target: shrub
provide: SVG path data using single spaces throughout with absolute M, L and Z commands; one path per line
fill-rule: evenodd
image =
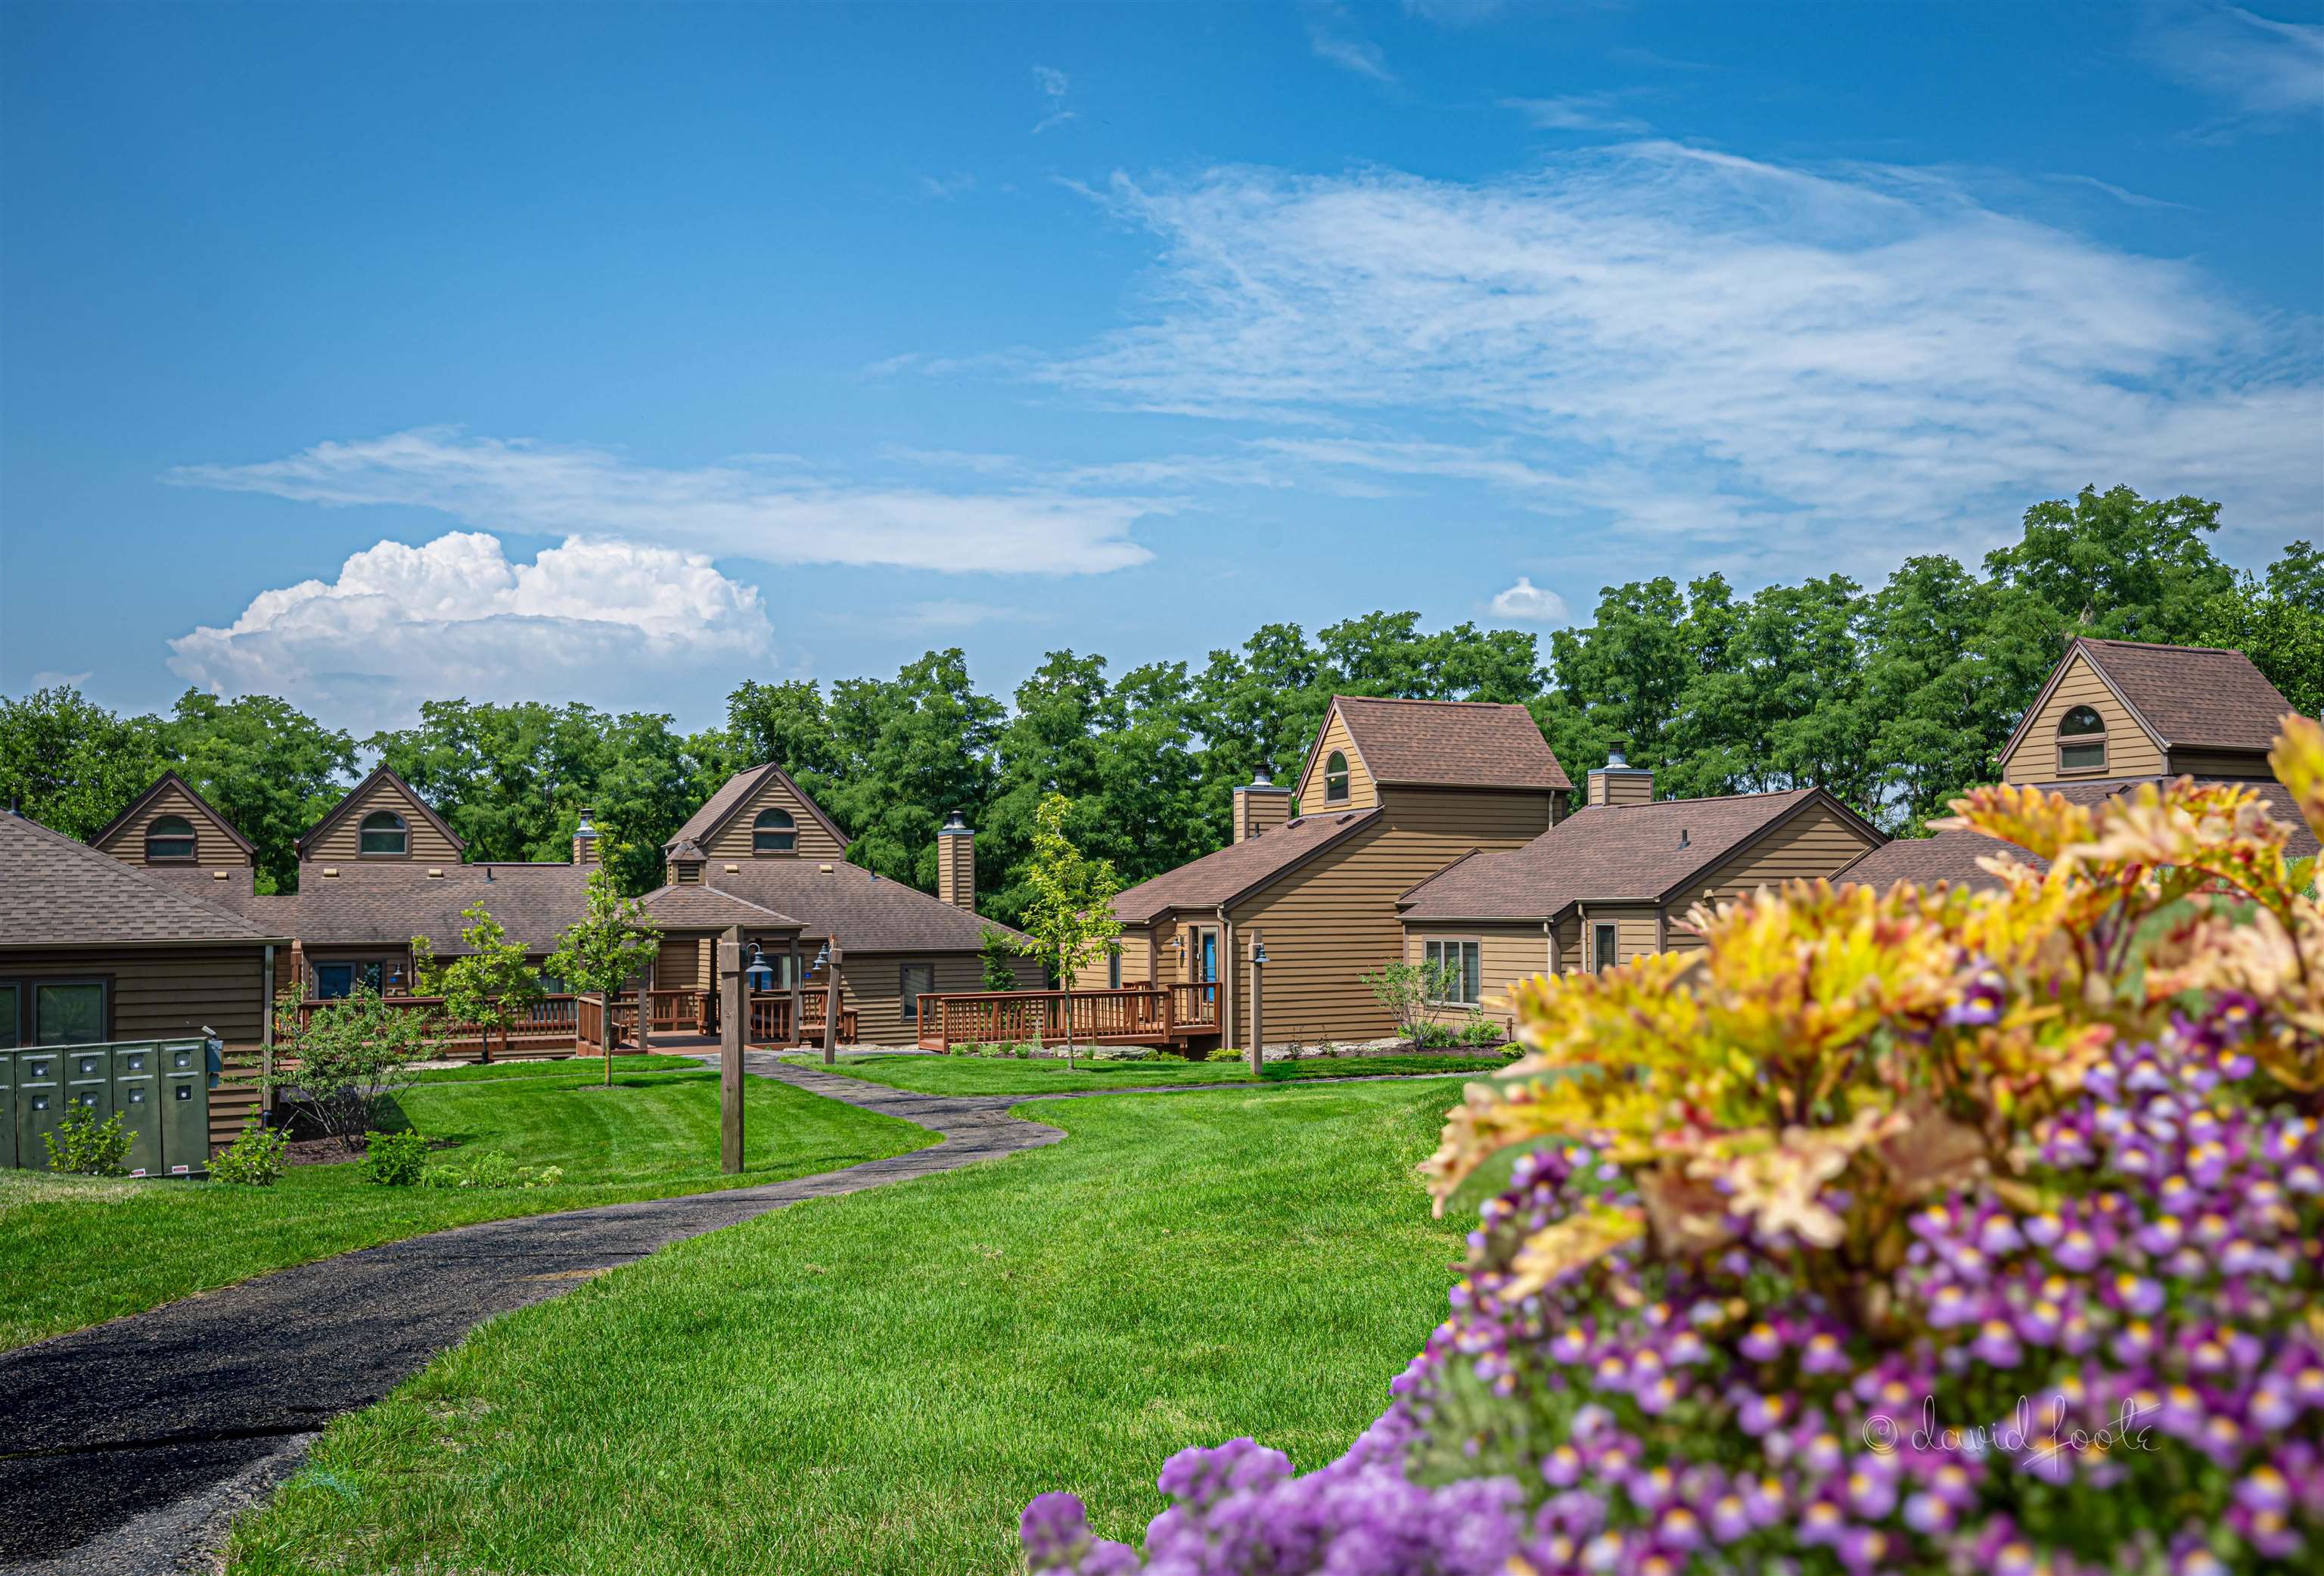
M 1430 1018 L 1434 1003 L 1452 999 L 1460 992 L 1461 972 L 1458 964 L 1412 963 L 1399 960 L 1387 963 L 1378 973 L 1360 975 L 1360 981 L 1369 988 L 1378 1002 L 1388 1010 L 1400 1036 L 1416 1049 L 1432 1042 L 1425 1037 L 1443 1028 Z
M 553 1166 L 540 1167 L 519 1165 L 503 1151 L 486 1151 L 463 1161 L 446 1162 L 428 1166 L 420 1179 L 429 1188 L 530 1189 L 557 1185 L 563 1179 L 562 1168 Z
M 115 1112 L 100 1123 L 88 1108 L 75 1101 L 63 1115 L 58 1130 L 42 1134 L 51 1171 L 97 1176 L 125 1175 L 124 1159 L 136 1132 L 122 1130 L 122 1113 Z
M 409 1064 L 429 1058 L 440 1044 L 433 1014 L 390 1005 L 375 991 L 359 990 L 318 1009 L 303 1028 L 298 1027 L 295 994 L 278 1003 L 278 1025 L 290 1052 L 263 1081 L 268 1089 L 289 1089 L 322 1132 L 352 1151 L 356 1137 L 377 1125 L 385 1101 L 412 1081 Z
M 416 1131 L 384 1132 L 372 1131 L 365 1134 L 366 1148 L 359 1173 L 366 1182 L 387 1186 L 410 1186 L 420 1183 L 428 1152 L 427 1139 Z
M 210 1173 L 213 1180 L 226 1184 L 254 1186 L 272 1186 L 281 1180 L 286 1169 L 287 1134 L 280 1130 L 266 1129 L 255 1116 L 247 1121 L 231 1146 L 211 1161 Z
M 2285 833 L 2246 788 L 2182 783 L 2086 807 L 2034 789 L 1984 788 L 1956 803 L 1962 823 L 2031 850 L 2049 869 L 1996 860 L 1998 891 L 1868 889 L 1801 883 L 1694 917 L 1707 947 L 1517 990 L 1527 1059 L 1468 1091 L 1426 1170 L 1441 1207 L 1498 1150 L 1522 1145 L 1509 1186 L 1485 1203 L 1451 1315 L 1395 1384 L 1389 1409 L 1342 1460 L 1304 1478 L 1248 1440 L 1172 1457 L 1159 1484 L 1178 1504 L 1148 1527 L 1145 1555 L 1093 1538 L 1071 1495 L 1042 1495 L 1020 1528 L 1033 1571 L 1630 1571 L 2186 1572 L 2315 1567 L 2324 1510 L 2324 911 L 2283 857 Z M 2324 835 L 2324 728 L 2290 718 L 2273 761 L 2310 825 Z

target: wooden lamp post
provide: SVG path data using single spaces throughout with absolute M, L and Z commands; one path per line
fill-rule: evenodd
M 1251 993 L 1250 1019 L 1250 1070 L 1254 1079 L 1260 1075 L 1263 1053 L 1263 974 L 1268 957 L 1262 932 L 1254 931 L 1250 961 Z
M 741 926 L 730 926 L 716 948 L 717 983 L 721 995 L 722 1040 L 721 1079 L 721 1143 L 722 1172 L 738 1175 L 743 1169 L 744 1129 L 742 1098 L 742 1057 L 747 1040 L 747 1009 Z

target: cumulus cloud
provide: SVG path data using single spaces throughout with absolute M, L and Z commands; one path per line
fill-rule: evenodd
M 2133 254 L 1987 206 L 1941 175 L 1875 166 L 1812 172 L 1658 142 L 1576 153 L 1524 175 L 1469 184 L 1382 171 L 1315 177 L 1238 167 L 1153 183 L 1117 176 L 1103 200 L 1158 238 L 1159 253 L 1144 318 L 1044 369 L 1049 382 L 1106 404 L 1317 431 L 1305 454 L 1374 469 L 1489 465 L 1539 507 L 1600 512 L 1618 528 L 1785 551 L 1846 533 L 1912 530 L 1916 546 L 1967 548 L 1989 542 L 2031 501 L 2096 482 L 2221 497 L 2233 519 L 2270 526 L 2310 514 L 2319 480 L 2314 438 L 2323 421 L 2311 322 L 2261 321 L 2191 265 Z M 1475 435 L 1425 453 L 1410 435 Z
M 1520 576 L 1514 585 L 1497 594 L 1491 600 L 1490 610 L 1496 617 L 1513 621 L 1559 623 L 1565 622 L 1570 613 L 1564 598 L 1554 592 L 1535 586 L 1527 576 Z
M 835 564 L 1000 573 L 1087 574 L 1131 567 L 1152 558 L 1129 533 L 1135 521 L 1172 507 L 1163 501 L 1035 484 L 975 493 L 948 493 L 911 486 L 871 486 L 823 480 L 782 456 L 694 468 L 650 467 L 601 450 L 476 437 L 434 428 L 346 442 L 326 442 L 285 458 L 246 465 L 195 465 L 164 473 L 167 482 L 335 505 L 401 504 L 433 508 L 472 526 L 555 536 L 604 537 L 776 564 Z
M 2149 56 L 2164 74 L 2235 102 L 2246 115 L 2281 124 L 2324 108 L 2324 24 L 2280 22 L 2235 6 L 2207 4 L 2169 17 L 2152 28 L 2147 40 Z
M 463 695 L 480 701 L 569 696 L 604 705 L 636 696 L 656 678 L 723 661 L 740 667 L 767 657 L 772 632 L 758 590 L 720 575 L 706 556 L 609 539 L 569 539 L 525 563 L 510 561 L 497 538 L 455 531 L 418 547 L 385 540 L 348 558 L 333 581 L 313 580 L 260 593 L 229 627 L 200 627 L 171 641 L 171 668 L 189 682 L 222 693 L 281 695 L 366 729 L 403 717 L 420 697 Z

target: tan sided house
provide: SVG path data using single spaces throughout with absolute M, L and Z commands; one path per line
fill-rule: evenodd
M 1189 999 L 1173 1016 L 1185 1022 L 1198 1000 L 1216 1014 L 1224 1047 L 1248 1043 L 1250 946 L 1262 936 L 1268 951 L 1263 1023 L 1268 1041 L 1375 1038 L 1394 1028 L 1360 978 L 1397 958 L 1402 946 L 1397 900 L 1416 884 L 1464 854 L 1523 846 L 1563 818 L 1572 784 L 1523 705 L 1337 696 L 1324 717 L 1294 796 L 1263 779 L 1235 792 L 1233 843 L 1126 890 L 1115 899 L 1122 954 L 1084 973 L 1078 987 L 1153 983 Z
M 2247 785 L 2272 802 L 2275 817 L 2293 829 L 2289 850 L 2296 857 L 2315 854 L 2319 846 L 2265 759 L 2290 704 L 2241 651 L 2075 638 L 1998 756 L 2001 781 L 2040 786 L 2082 804 L 2182 776 Z M 1843 878 L 1883 889 L 1899 881 L 1988 888 L 1999 884 L 1978 862 L 2006 855 L 2044 869 L 2034 856 L 1973 831 L 1960 830 L 1890 843 L 1849 865 Z
M 1479 1012 L 1509 1026 L 1508 988 L 1535 975 L 1601 970 L 1646 954 L 1699 946 L 1702 941 L 1684 922 L 1695 903 L 1725 901 L 1784 880 L 1828 877 L 1885 840 L 1880 833 L 1821 788 L 1697 799 L 1653 800 L 1651 773 L 1622 764 L 1618 754 L 1609 767 L 1589 774 L 1588 805 L 1518 850 L 1471 855 L 1409 890 L 1400 904 L 1406 961 L 1442 966 L 1456 983 L 1434 1012 L 1443 1021 Z

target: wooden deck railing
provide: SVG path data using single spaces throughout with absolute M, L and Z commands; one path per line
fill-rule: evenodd
M 569 994 L 544 996 L 529 1004 L 516 1023 L 507 1032 L 493 1031 L 491 1055 L 523 1058 L 571 1054 L 576 1047 L 578 1027 L 578 999 Z M 438 1055 L 447 1059 L 484 1059 L 485 1050 L 484 1031 L 477 1026 L 442 1018 L 444 1001 L 441 997 L 394 996 L 384 998 L 385 1005 L 395 1010 L 434 1014 L 439 1018 Z M 337 1004 L 335 999 L 309 999 L 300 1002 L 296 1018 L 302 1033 L 318 1012 Z M 287 1063 L 296 1063 L 295 1041 L 281 1048 L 281 1056 Z
M 1041 1042 L 1057 1045 L 1070 1037 L 1077 1043 L 1159 1045 L 1217 1031 L 1216 985 L 1153 987 L 1140 986 L 1100 990 L 922 994 L 918 999 L 920 1046 L 943 1050 L 957 1044 Z
M 790 1022 L 790 996 L 788 991 L 752 994 L 749 1002 L 748 1042 L 759 1046 L 821 1045 L 825 1024 L 826 993 L 823 987 L 808 987 L 800 991 L 802 1024 L 796 1034 Z M 842 1003 L 838 1037 L 844 1044 L 857 1038 L 857 1010 Z

